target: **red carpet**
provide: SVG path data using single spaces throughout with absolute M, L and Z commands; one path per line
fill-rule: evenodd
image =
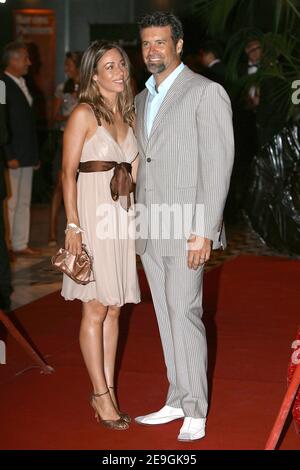
M 246 449 L 263 449 L 286 389 L 286 376 L 291 343 L 295 336 L 299 322 L 299 297 L 300 261 L 263 257 L 241 256 L 206 274 L 205 279 L 205 323 L 207 328 L 209 349 L 210 407 L 206 438 L 190 444 L 178 443 L 176 438 L 182 422 L 178 421 L 157 427 L 142 427 L 133 423 L 128 431 L 110 431 L 97 424 L 88 403 L 90 385 L 81 357 L 77 338 L 80 319 L 80 302 L 65 302 L 57 292 L 16 310 L 16 317 L 55 370 L 54 374 L 46 376 L 31 368 L 32 363 L 12 338 L 7 338 L 7 365 L 0 366 L 0 414 L 1 418 L 0 449 Z M 143 302 L 137 306 L 128 306 L 122 311 L 118 385 L 121 408 L 134 416 L 156 410 L 163 405 L 167 387 L 161 347 L 149 290 L 141 272 Z M 280 441 L 280 449 L 300 449 L 300 437 L 295 434 L 293 426 L 290 422 Z

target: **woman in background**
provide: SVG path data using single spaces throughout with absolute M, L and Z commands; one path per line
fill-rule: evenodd
M 57 242 L 57 230 L 59 209 L 60 209 L 63 198 L 62 191 L 61 171 L 62 159 L 62 148 L 63 134 L 67 120 L 74 108 L 78 102 L 79 79 L 80 73 L 81 52 L 68 52 L 65 57 L 64 70 L 68 78 L 65 82 L 59 84 L 56 89 L 53 110 L 53 122 L 58 128 L 59 135 L 58 135 L 56 152 L 53 164 L 53 171 L 55 183 L 51 202 L 50 215 L 49 246 L 56 246 Z

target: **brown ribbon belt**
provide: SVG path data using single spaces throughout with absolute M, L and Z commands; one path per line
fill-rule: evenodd
M 84 173 L 97 172 L 108 171 L 114 168 L 114 172 L 110 182 L 110 188 L 112 199 L 116 202 L 119 198 L 119 196 L 126 196 L 126 200 L 124 201 L 125 197 L 120 199 L 120 203 L 123 208 L 128 211 L 131 205 L 130 194 L 133 190 L 133 184 L 131 174 L 132 167 L 130 163 L 124 162 L 118 163 L 114 161 L 89 161 L 85 162 L 80 162 L 78 170 Z

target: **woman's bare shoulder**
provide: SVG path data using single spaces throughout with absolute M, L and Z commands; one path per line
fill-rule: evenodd
M 79 116 L 83 118 L 87 118 L 94 117 L 94 113 L 91 106 L 87 103 L 80 103 L 75 107 L 73 112 L 77 114 Z
M 86 127 L 93 126 L 95 120 L 95 116 L 93 111 L 91 107 L 86 103 L 79 103 L 73 110 L 69 119 L 70 120 L 74 123 L 76 122 L 81 124 L 85 126 Z

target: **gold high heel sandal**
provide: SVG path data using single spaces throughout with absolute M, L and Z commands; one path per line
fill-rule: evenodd
M 132 420 L 129 414 L 125 413 L 120 411 L 116 405 L 116 407 L 117 411 L 120 416 L 126 423 L 130 423 Z M 116 387 L 112 387 L 110 386 L 107 388 L 114 390 L 115 388 Z
M 124 430 L 128 429 L 129 426 L 127 422 L 121 417 L 119 419 L 113 420 L 103 420 L 96 406 L 95 401 L 97 398 L 105 395 L 109 393 L 109 389 L 107 391 L 101 394 L 97 393 L 93 393 L 90 398 L 90 403 L 93 408 L 95 412 L 95 417 L 97 421 L 97 422 L 110 429 L 119 430 Z

